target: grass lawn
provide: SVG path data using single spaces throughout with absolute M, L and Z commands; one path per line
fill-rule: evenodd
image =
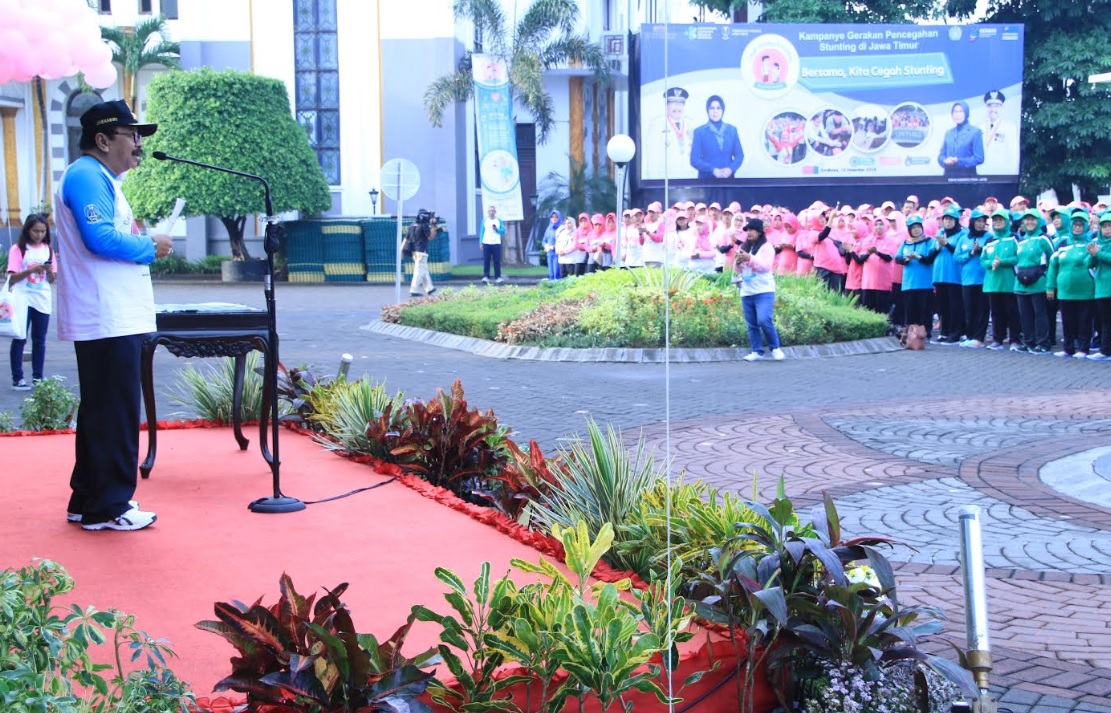
M 523 277 L 544 278 L 548 277 L 548 268 L 544 266 L 510 266 L 503 264 L 501 269 L 503 277 Z M 470 264 L 466 265 L 453 265 L 451 269 L 454 278 L 481 278 L 483 271 L 482 264 Z

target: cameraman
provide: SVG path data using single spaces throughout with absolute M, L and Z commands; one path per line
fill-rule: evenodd
M 409 294 L 414 297 L 432 295 L 436 290 L 429 275 L 428 261 L 429 245 L 439 231 L 437 216 L 433 213 L 422 208 L 418 213 L 416 221 L 410 228 L 407 238 L 414 264 L 413 276 Z

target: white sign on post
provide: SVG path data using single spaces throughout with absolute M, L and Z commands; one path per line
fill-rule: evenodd
M 402 260 L 401 245 L 403 238 L 402 234 L 403 206 L 405 201 L 415 196 L 420 187 L 420 175 L 416 165 L 406 159 L 395 158 L 386 162 L 381 169 L 381 182 L 383 194 L 397 202 L 397 226 L 395 246 L 396 263 L 395 284 L 395 298 L 397 303 L 401 303 L 401 264 Z

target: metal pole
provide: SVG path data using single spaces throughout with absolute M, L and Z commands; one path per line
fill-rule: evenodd
M 974 708 L 981 713 L 992 713 L 997 709 L 989 694 L 989 675 L 992 668 L 986 598 L 986 587 L 982 547 L 982 538 L 980 520 L 980 507 L 969 504 L 960 508 L 958 517 L 961 530 L 962 567 L 964 583 L 968 667 L 971 669 L 981 696 Z
M 398 205 L 397 225 L 395 246 L 396 260 L 395 287 L 395 303 L 401 304 L 401 281 L 402 259 L 401 247 L 402 239 L 403 202 L 399 196 Z
M 617 206 L 617 234 L 614 247 L 615 253 L 614 264 L 616 269 L 620 269 L 622 265 L 621 253 L 621 249 L 624 237 L 625 227 L 623 220 L 624 182 L 624 177 L 626 168 L 626 164 L 620 163 L 616 166 L 618 175 Z

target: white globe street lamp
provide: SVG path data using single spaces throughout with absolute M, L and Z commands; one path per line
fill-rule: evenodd
M 609 139 L 606 149 L 608 158 L 616 165 L 617 191 L 617 217 L 618 227 L 615 248 L 615 266 L 620 270 L 622 251 L 622 242 L 624 238 L 625 228 L 623 220 L 623 205 L 625 189 L 625 181 L 627 165 L 634 157 L 636 150 L 635 142 L 628 135 L 618 134 Z

